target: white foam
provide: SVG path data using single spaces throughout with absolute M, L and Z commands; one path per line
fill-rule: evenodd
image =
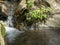
M 17 37 L 18 36 L 25 31 L 19 31 L 18 29 L 10 27 L 5 27 L 6 29 L 6 37 L 10 43 L 13 42 L 14 42 L 14 41 Z

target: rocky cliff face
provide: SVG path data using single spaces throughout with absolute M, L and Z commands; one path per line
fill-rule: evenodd
M 49 3 L 52 9 L 52 11 L 51 11 L 53 14 L 52 18 L 50 18 L 48 19 L 46 24 L 53 27 L 60 27 L 60 23 L 59 25 L 60 19 L 59 21 L 60 17 L 60 1 L 58 0 L 44 0 L 47 1 Z
M 60 1 L 56 0 L 44 0 L 47 1 L 50 5 L 51 7 L 54 12 L 60 12 L 60 2 L 59 4 Z

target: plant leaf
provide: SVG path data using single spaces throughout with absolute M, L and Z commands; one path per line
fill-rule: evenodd
M 5 28 L 3 25 L 3 24 L 0 23 L 1 25 L 1 33 L 3 37 L 6 35 Z

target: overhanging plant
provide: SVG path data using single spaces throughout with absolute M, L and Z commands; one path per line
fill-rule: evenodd
M 27 12 L 26 19 L 27 21 L 31 21 L 36 19 L 41 21 L 40 22 L 44 21 L 46 18 L 47 20 L 48 14 L 51 10 L 51 8 L 47 7 L 40 7 L 42 8 L 38 8 L 32 11 L 31 9 L 29 12 L 28 14 Z

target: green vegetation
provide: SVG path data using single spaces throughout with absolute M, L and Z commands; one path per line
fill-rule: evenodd
M 28 7 L 29 11 L 26 16 L 26 20 L 29 22 L 36 21 L 36 20 L 40 20 L 40 22 L 45 21 L 47 19 L 48 15 L 48 14 L 51 10 L 51 8 L 49 7 L 45 7 L 43 4 L 41 7 L 34 10 L 31 10 L 32 6 L 34 6 L 34 3 L 29 0 L 25 1 L 28 3 L 26 3 L 27 5 L 27 9 Z M 29 10 L 29 8 L 30 8 L 30 9 Z
M 27 8 L 30 8 L 35 4 L 29 0 L 26 0 Z
M 0 26 L 2 36 L 4 37 L 6 33 L 5 30 L 5 28 L 2 23 L 0 23 L 1 27 Z
M 21 23 L 23 23 L 25 26 L 31 26 L 32 24 L 36 24 L 36 23 L 40 22 L 40 23 L 44 23 L 45 24 L 48 17 L 49 15 L 51 10 L 51 8 L 49 6 L 46 6 L 44 5 L 45 3 L 43 2 L 44 4 L 41 4 L 42 5 L 38 4 L 38 6 L 32 1 L 31 0 L 26 0 L 26 8 L 23 8 L 19 13 L 17 13 L 14 15 L 14 20 L 16 21 L 14 22 L 14 27 L 16 27 L 17 28 L 20 29 L 20 26 L 23 25 Z M 34 6 L 36 6 L 34 7 Z M 36 7 L 36 8 L 35 8 Z M 34 8 L 34 9 L 33 9 Z
M 47 14 L 50 10 L 49 6 L 48 8 L 42 7 L 40 8 L 39 8 L 35 10 L 31 11 L 31 9 L 28 14 L 27 12 L 27 20 L 30 21 L 35 20 L 33 19 L 41 20 L 45 19 L 49 16 Z

